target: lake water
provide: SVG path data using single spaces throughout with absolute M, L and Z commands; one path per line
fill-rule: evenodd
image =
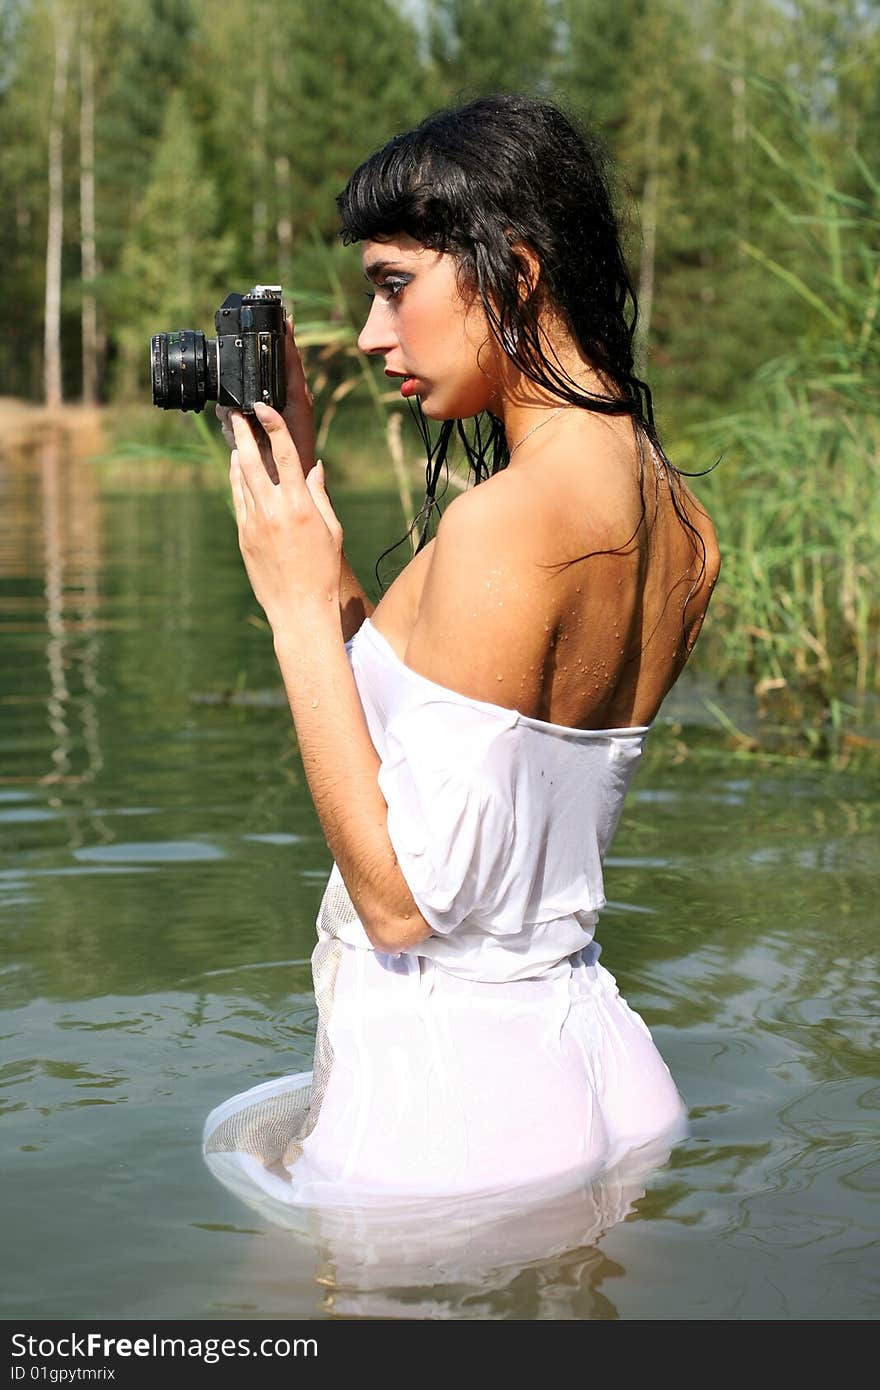
M 329 855 L 308 797 L 267 634 L 246 583 L 223 494 L 171 469 L 149 488 L 109 481 L 99 468 L 52 450 L 0 462 L 0 618 L 3 628 L 0 751 L 0 1020 L 5 1207 L 4 1318 L 252 1318 L 362 1316 L 478 1318 L 867 1318 L 878 1314 L 878 1140 L 877 819 L 880 773 L 742 760 L 697 730 L 689 757 L 661 726 L 632 790 L 607 867 L 608 908 L 599 927 L 604 962 L 650 1027 L 690 1108 L 690 1135 L 643 1187 L 571 1249 L 556 1225 L 526 1260 L 485 1260 L 454 1280 L 384 1276 L 354 1238 L 344 1246 L 309 1241 L 252 1212 L 210 1175 L 199 1152 L 202 1119 L 217 1102 L 255 1082 L 309 1066 L 316 1020 L 308 961 Z M 354 565 L 366 577 L 378 552 L 402 530 L 393 496 L 337 496 Z

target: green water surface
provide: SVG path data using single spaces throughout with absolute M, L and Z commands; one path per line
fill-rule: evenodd
M 253 1213 L 210 1175 L 199 1152 L 202 1119 L 217 1102 L 255 1082 L 309 1066 L 316 1020 L 309 965 L 315 915 L 331 860 L 308 797 L 270 646 L 243 573 L 224 497 L 194 474 L 111 484 L 95 466 L 68 458 L 63 449 L 0 462 L 0 608 L 4 656 L 0 678 L 0 1036 L 0 1122 L 5 1168 L 3 1317 L 248 1318 L 360 1315 L 501 1318 L 868 1318 L 878 1313 L 878 1160 L 877 773 L 741 760 L 719 746 L 682 759 L 660 727 L 631 793 L 607 867 L 608 908 L 599 927 L 604 961 L 649 1026 L 690 1108 L 691 1131 L 627 1216 L 593 1244 L 457 1285 L 382 1290 L 380 1278 L 339 1280 L 325 1253 Z M 355 567 L 367 578 L 376 554 L 402 530 L 394 497 L 348 493 L 335 498 Z

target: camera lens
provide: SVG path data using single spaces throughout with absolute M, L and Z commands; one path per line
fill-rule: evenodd
M 208 367 L 205 335 L 199 331 L 183 330 L 177 333 L 159 334 L 151 338 L 152 399 L 155 406 L 165 409 L 202 411 L 208 395 Z

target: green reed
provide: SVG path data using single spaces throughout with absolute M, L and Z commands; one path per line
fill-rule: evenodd
M 818 137 L 806 118 L 795 128 L 801 159 L 785 159 L 757 132 L 756 140 L 789 186 L 787 200 L 774 199 L 783 223 L 811 254 L 783 261 L 745 243 L 741 251 L 759 261 L 814 313 L 815 333 L 793 344 L 789 355 L 760 369 L 750 401 L 741 411 L 713 421 L 701 434 L 723 459 L 699 489 L 716 521 L 724 558 L 722 577 L 711 609 L 709 648 L 718 675 L 748 675 L 768 725 L 781 724 L 807 748 L 836 751 L 868 721 L 880 683 L 880 602 L 877 585 L 880 522 L 880 183 L 854 151 L 846 190 L 833 180 Z M 796 97 L 782 94 L 796 110 Z

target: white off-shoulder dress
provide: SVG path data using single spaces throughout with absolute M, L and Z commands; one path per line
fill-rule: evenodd
M 219 1177 L 256 1204 L 334 1206 L 562 1189 L 609 1171 L 629 1153 L 683 1135 L 685 1106 L 644 1022 L 620 996 L 613 977 L 599 962 L 594 930 L 604 902 L 602 864 L 648 733 L 647 727 L 575 731 L 451 691 L 409 669 L 368 619 L 348 645 L 356 685 L 381 766 L 379 784 L 388 807 L 388 833 L 404 877 L 433 935 L 404 952 L 389 955 L 372 947 L 334 865 L 321 906 L 313 965 L 319 1020 L 313 1071 L 265 1082 L 216 1107 L 206 1121 L 203 1151 Z

